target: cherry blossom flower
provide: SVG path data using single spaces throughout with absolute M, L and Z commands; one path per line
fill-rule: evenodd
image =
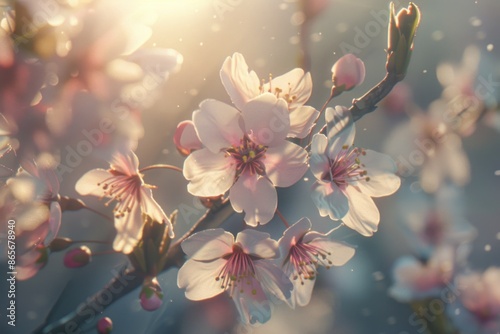
M 366 72 L 365 67 L 363 61 L 352 54 L 346 54 L 337 61 L 332 67 L 332 81 L 335 87 L 347 91 L 351 90 L 355 87 L 359 85 L 364 81 Z
M 419 172 L 420 185 L 425 192 L 434 193 L 448 180 L 456 185 L 463 186 L 470 180 L 470 164 L 467 156 L 462 147 L 462 141 L 459 135 L 451 131 L 443 121 L 445 118 L 432 111 L 428 113 L 416 113 L 412 116 L 410 121 L 399 126 L 388 136 L 384 150 L 393 156 L 398 156 L 398 174 L 406 176 Z M 430 108 L 438 108 L 433 103 Z
M 59 183 L 54 169 L 47 166 L 41 166 L 29 161 L 23 161 L 23 167 L 16 176 L 8 180 L 6 184 L 10 194 L 6 199 L 7 203 L 1 204 L 9 209 L 10 217 L 16 217 L 16 246 L 17 260 L 16 267 L 18 280 L 26 280 L 32 277 L 45 266 L 48 260 L 49 251 L 48 246 L 58 233 L 61 223 L 61 208 L 58 202 Z
M 500 331 L 500 268 L 496 267 L 490 267 L 484 273 L 471 272 L 458 275 L 455 280 L 457 289 L 458 301 L 449 307 L 448 312 L 450 317 L 456 326 L 464 333 L 495 334 Z
M 438 249 L 428 261 L 424 263 L 413 257 L 409 256 L 402 257 L 397 260 L 393 267 L 393 275 L 394 283 L 389 290 L 389 293 L 392 297 L 401 302 L 408 302 L 422 300 L 429 297 L 438 296 L 443 288 L 451 282 L 455 265 L 455 249 L 450 246 L 445 246 Z
M 293 287 L 288 277 L 270 260 L 279 257 L 277 241 L 270 239 L 269 234 L 251 230 L 243 230 L 236 237 L 220 228 L 203 231 L 195 234 L 183 241 L 181 245 L 183 250 L 189 258 L 179 271 L 178 276 L 178 287 L 186 289 L 185 294 L 188 299 L 196 301 L 211 298 L 227 291 L 235 303 L 242 320 L 245 324 L 265 323 L 270 319 L 271 313 L 269 298 L 270 294 L 283 301 L 289 301 Z
M 427 259 L 440 247 L 444 245 L 448 245 L 457 247 L 457 261 L 465 261 L 470 251 L 470 242 L 476 237 L 477 233 L 475 229 L 466 219 L 464 194 L 458 189 L 452 186 L 447 186 L 440 189 L 434 196 L 430 196 L 423 192 L 414 193 L 410 191 L 402 196 L 402 201 L 400 205 L 401 211 L 401 216 L 404 223 L 406 235 L 410 244 L 421 258 Z
M 189 180 L 188 191 L 193 195 L 201 197 L 213 197 L 223 194 L 229 190 L 229 199 L 235 211 L 245 213 L 245 222 L 250 225 L 265 224 L 273 218 L 277 205 L 277 195 L 275 187 L 288 187 L 297 182 L 307 170 L 307 153 L 302 147 L 284 140 L 290 127 L 286 102 L 267 92 L 244 104 L 241 112 L 230 106 L 215 100 L 205 100 L 200 105 L 200 109 L 193 113 L 193 120 L 196 132 L 205 148 L 193 152 L 185 161 L 183 171 L 185 179 Z
M 338 106 L 334 109 L 328 107 L 325 114 L 328 128 L 328 137 L 322 134 L 315 134 L 312 141 L 310 163 L 312 171 L 317 180 L 313 187 L 312 198 L 319 210 L 321 216 L 328 216 L 334 220 L 341 220 L 349 227 L 366 236 L 370 236 L 377 230 L 380 219 L 379 210 L 371 198 L 390 195 L 400 187 L 400 178 L 395 175 L 396 167 L 395 163 L 389 156 L 369 150 L 354 147 L 355 128 L 352 118 L 346 108 Z
M 248 66 L 243 56 L 238 53 L 234 53 L 232 57 L 228 57 L 223 64 L 220 74 L 222 82 L 233 103 L 239 110 L 243 110 L 244 106 L 247 102 L 264 93 L 271 93 L 283 99 L 287 102 L 290 121 L 290 126 L 286 137 L 297 138 L 305 138 L 310 132 L 319 113 L 319 112 L 312 107 L 304 105 L 312 94 L 312 82 L 310 73 L 305 73 L 301 68 L 296 68 L 281 76 L 274 78 L 270 78 L 269 83 L 261 83 L 257 75 L 254 71 L 249 71 Z
M 170 221 L 160 206 L 153 198 L 152 190 L 153 186 L 144 183 L 142 175 L 139 171 L 139 162 L 137 157 L 134 152 L 130 151 L 126 154 L 119 152 L 114 155 L 110 163 L 110 169 L 106 170 L 102 169 L 93 169 L 82 176 L 77 182 L 75 187 L 78 193 L 82 195 L 90 195 L 109 198 L 107 205 L 114 201 L 117 202 L 114 210 L 115 222 L 115 226 L 117 233 L 112 247 L 117 251 L 121 251 L 127 254 L 131 252 L 142 235 L 143 221 L 142 214 L 147 214 L 154 220 L 161 223 L 167 224 L 170 237 L 173 238 L 174 232 Z
M 294 285 L 291 303 L 293 308 L 297 304 L 302 307 L 309 303 L 317 274 L 318 267 L 321 266 L 328 268 L 332 266 L 342 266 L 354 256 L 355 250 L 353 247 L 342 243 L 330 240 L 333 230 L 326 234 L 311 231 L 311 221 L 307 218 L 303 218 L 283 232 L 282 238 L 278 241 L 281 255 L 280 260 L 280 264 Z

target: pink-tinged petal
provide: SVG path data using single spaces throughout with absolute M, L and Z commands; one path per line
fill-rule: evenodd
M 179 123 L 174 134 L 173 141 L 177 148 L 182 154 L 187 155 L 193 150 L 197 150 L 202 148 L 202 144 L 198 136 L 193 122 L 188 120 Z
M 340 220 L 348 213 L 349 209 L 349 203 L 347 198 L 343 191 L 334 183 L 317 183 L 313 186 L 312 197 L 313 201 L 317 207 L 321 216 L 323 217 L 328 216 L 333 220 Z
M 200 103 L 200 109 L 193 112 L 193 120 L 198 136 L 205 147 L 214 153 L 218 153 L 223 149 L 240 144 L 240 140 L 243 138 L 244 133 L 240 127 L 241 119 L 241 114 L 237 109 L 222 102 L 215 100 L 207 99 Z
M 335 109 L 331 108 L 327 108 L 325 112 L 325 117 L 327 125 L 327 134 L 329 145 L 328 154 L 330 158 L 335 159 L 344 146 L 352 146 L 355 136 L 355 127 L 350 112 L 344 106 L 336 106 Z
M 117 231 L 113 244 L 113 249 L 118 252 L 123 252 L 124 254 L 128 254 L 132 252 L 138 241 L 142 236 L 142 230 L 143 226 L 142 213 L 141 209 L 138 203 L 134 203 L 132 207 L 130 212 L 121 217 L 115 217 L 114 222 L 115 227 Z
M 57 173 L 52 169 L 41 169 L 40 171 L 40 175 L 41 179 L 45 182 L 47 189 L 51 194 L 56 195 L 58 194 L 60 189 L 60 185 Z
M 310 72 L 304 74 L 303 70 L 299 68 L 296 68 L 282 75 L 272 79 L 271 82 L 264 84 L 263 89 L 265 92 L 269 92 L 287 100 L 289 107 L 291 111 L 305 104 L 310 97 L 312 92 L 312 81 Z
M 186 179 L 190 181 L 188 185 L 188 191 L 195 196 L 208 197 L 217 196 L 225 193 L 234 184 L 236 170 L 231 160 L 226 157 L 224 152 L 220 152 L 215 154 L 205 148 L 196 151 L 188 156 L 184 163 L 183 174 Z
M 232 57 L 227 57 L 223 64 L 220 73 L 221 80 L 234 105 L 241 110 L 247 102 L 260 94 L 260 82 L 258 77 L 254 71 L 249 71 L 248 66 L 243 56 L 239 53 L 234 53 Z
M 328 145 L 328 140 L 326 136 L 322 134 L 315 134 L 312 140 L 311 145 L 310 167 L 311 171 L 318 180 L 321 180 L 324 174 L 328 172 L 330 168 L 330 164 L 327 153 Z
M 280 300 L 286 302 L 290 304 L 291 294 L 293 289 L 293 285 L 288 276 L 279 268 L 275 264 L 270 261 L 266 260 L 261 260 L 257 261 L 254 261 L 255 270 L 257 279 L 261 284 L 265 291 L 273 295 Z
M 141 192 L 140 201 L 141 199 L 141 206 L 142 212 L 148 215 L 155 221 L 166 224 L 168 229 L 170 238 L 174 238 L 174 232 L 173 227 L 170 220 L 164 212 L 160 205 L 155 201 L 153 197 L 152 190 L 143 186 L 140 190 Z
M 270 236 L 268 233 L 260 232 L 255 230 L 245 229 L 237 234 L 236 239 L 236 243 L 241 246 L 242 250 L 247 254 L 260 258 L 265 259 L 269 259 L 277 257 L 278 253 L 278 245 L 276 241 L 270 238 Z
M 308 106 L 301 106 L 292 110 L 289 115 L 290 119 L 290 130 L 287 137 L 294 138 L 305 138 L 309 134 L 315 123 L 313 122 L 319 117 L 319 111 L 312 107 Z
M 275 146 L 280 144 L 286 137 L 290 129 L 290 118 L 287 105 L 283 99 L 279 99 L 274 95 L 269 93 L 265 93 L 249 101 L 242 109 L 242 114 L 245 126 L 245 131 L 254 142 L 266 146 Z
M 106 170 L 102 169 L 94 169 L 89 171 L 80 178 L 77 182 L 75 186 L 76 191 L 81 195 L 91 195 L 99 197 L 105 197 L 105 192 L 102 186 L 99 186 L 100 183 L 114 176 Z
M 187 260 L 178 272 L 177 283 L 178 287 L 186 289 L 185 294 L 186 298 L 195 301 L 197 301 L 211 298 L 220 294 L 226 290 L 221 287 L 221 283 L 216 280 L 216 277 L 226 262 L 226 260 L 220 259 L 216 259 L 208 262 L 201 262 L 193 260 Z
M 239 320 L 244 323 L 253 325 L 257 323 L 265 323 L 271 318 L 271 304 L 260 284 L 256 279 L 250 278 L 250 285 L 243 285 L 243 293 L 238 289 L 234 290 L 232 297 L 241 319 Z
M 232 253 L 233 249 L 232 249 L 234 242 L 234 237 L 231 233 L 227 232 L 220 228 L 215 229 L 211 229 L 196 233 L 191 236 L 182 242 L 181 245 L 182 249 L 186 255 L 194 260 L 203 261 L 210 261 L 217 258 L 221 258 L 226 255 Z
M 307 170 L 307 152 L 301 147 L 293 143 L 284 140 L 281 145 L 268 148 L 264 160 L 266 175 L 272 182 L 275 186 L 284 187 L 288 187 L 294 184 L 301 179 Z
M 297 305 L 303 307 L 308 305 L 310 301 L 316 280 L 314 279 L 304 279 L 302 282 L 300 279 L 292 280 L 294 286 L 293 295 L 292 297 L 294 306 Z
M 61 208 L 58 202 L 52 202 L 50 206 L 50 216 L 48 220 L 49 230 L 49 232 L 45 239 L 45 244 L 49 244 L 57 235 L 60 227 L 61 225 L 61 216 L 62 218 Z
M 366 155 L 361 155 L 360 157 L 361 163 L 365 165 L 364 169 L 367 171 L 367 177 L 369 177 L 368 181 L 364 179 L 359 181 L 355 185 L 359 188 L 361 192 L 372 197 L 378 197 L 391 195 L 399 189 L 401 182 L 400 178 L 395 174 L 397 170 L 397 166 L 394 160 L 390 156 L 370 150 L 366 150 Z
M 304 217 L 294 224 L 288 228 L 283 232 L 283 236 L 278 241 L 280 249 L 280 255 L 283 260 L 285 260 L 291 247 L 297 243 L 311 228 L 311 223 L 309 219 Z
M 378 209 L 371 197 L 360 192 L 355 188 L 351 186 L 348 186 L 345 191 L 349 202 L 349 211 L 342 219 L 345 225 L 364 236 L 371 236 L 377 231 L 380 220 L 380 214 Z
M 355 248 L 351 246 L 341 242 L 332 241 L 327 237 L 322 238 L 316 238 L 309 242 L 309 244 L 318 248 L 324 251 L 329 254 L 326 259 L 318 258 L 321 265 L 326 266 L 342 266 L 354 256 L 355 252 Z
M 276 190 L 272 184 L 267 178 L 245 173 L 245 174 L 240 175 L 237 182 L 231 187 L 229 196 L 232 207 L 237 212 L 245 211 L 245 222 L 251 226 L 256 226 L 259 224 L 266 224 L 273 218 L 277 207 L 277 195 Z
M 138 174 L 139 162 L 138 158 L 133 151 L 128 151 L 128 153 L 123 153 L 119 152 L 114 154 L 110 162 L 111 169 L 118 171 L 128 176 L 136 175 Z
M 332 70 L 332 80 L 335 86 L 340 87 L 344 86 L 344 90 L 350 90 L 364 82 L 366 72 L 365 71 L 365 66 L 362 60 L 352 54 L 347 54 L 342 57 L 333 65 Z

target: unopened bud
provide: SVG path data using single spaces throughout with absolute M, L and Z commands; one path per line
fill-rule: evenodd
M 77 268 L 82 267 L 88 264 L 91 260 L 91 250 L 86 246 L 81 246 L 71 250 L 66 253 L 64 257 L 64 265 L 69 268 Z
M 154 278 L 145 280 L 143 287 L 140 294 L 140 302 L 143 309 L 147 311 L 154 311 L 161 307 L 163 300 L 164 296 L 160 286 L 156 278 Z
M 341 91 L 348 91 L 359 85 L 364 81 L 365 77 L 365 67 L 363 61 L 354 55 L 352 54 L 347 54 L 342 57 L 333 65 L 332 70 L 332 81 L 335 88 Z
M 113 328 L 113 324 L 112 320 L 108 317 L 104 317 L 99 320 L 97 324 L 97 330 L 99 334 L 107 334 L 111 333 Z

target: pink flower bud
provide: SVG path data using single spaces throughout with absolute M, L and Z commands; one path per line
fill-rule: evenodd
M 157 281 L 156 277 L 150 280 L 146 279 L 140 294 L 140 302 L 143 309 L 147 311 L 154 311 L 158 309 L 163 303 L 163 298 L 164 296 L 160 286 Z
M 69 250 L 64 257 L 64 265 L 69 268 L 77 268 L 82 267 L 88 264 L 91 260 L 91 250 L 86 246 L 81 246 L 74 249 Z
M 363 61 L 358 58 L 352 54 L 347 54 L 342 57 L 333 65 L 332 70 L 332 79 L 334 86 L 339 88 L 339 89 L 343 88 L 344 91 L 348 91 L 359 85 L 364 81 L 365 77 L 365 67 Z
M 99 334 L 108 334 L 112 332 L 113 326 L 112 320 L 108 317 L 104 317 L 99 320 L 97 324 L 97 330 Z
M 190 154 L 193 150 L 202 149 L 202 144 L 196 132 L 193 121 L 187 120 L 179 123 L 175 132 L 173 140 L 178 150 L 181 154 L 186 156 Z

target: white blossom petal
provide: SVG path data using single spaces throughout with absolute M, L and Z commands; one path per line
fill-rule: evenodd
M 348 213 L 350 205 L 346 196 L 335 183 L 317 183 L 313 186 L 313 190 L 311 195 L 314 202 L 319 210 L 319 212 L 322 217 L 329 216 L 333 220 L 337 220 L 341 219 Z
M 81 195 L 91 195 L 99 197 L 105 197 L 105 192 L 102 186 L 98 185 L 102 182 L 114 176 L 106 170 L 102 169 L 93 169 L 84 174 L 77 182 L 75 186 L 76 191 Z
M 282 260 L 285 260 L 288 255 L 288 253 L 293 245 L 297 243 L 297 241 L 301 239 L 311 228 L 311 223 L 309 219 L 304 217 L 288 228 L 283 232 L 283 236 L 278 241 L 280 249 L 280 255 Z
M 283 271 L 270 261 L 266 260 L 259 260 L 254 262 L 255 272 L 256 270 L 256 275 L 264 290 L 273 295 L 282 301 L 286 302 L 290 304 L 291 294 L 293 289 L 293 285 L 289 278 Z
M 309 242 L 309 244 L 323 250 L 324 251 L 329 254 L 326 259 L 319 258 L 319 260 L 323 266 L 342 266 L 354 256 L 355 252 L 355 248 L 342 242 L 338 242 L 331 240 L 327 236 L 322 238 L 316 238 Z
M 355 126 L 349 111 L 344 107 L 340 106 L 336 106 L 335 109 L 331 108 L 327 108 L 325 112 L 325 117 L 327 125 L 327 135 L 329 144 L 328 155 L 333 161 L 345 145 L 349 147 L 353 145 L 355 134 Z
M 315 120 L 319 117 L 319 111 L 312 107 L 308 106 L 300 106 L 295 109 L 291 110 L 289 114 L 290 118 L 290 130 L 287 137 L 294 138 L 305 138 L 310 132 L 314 125 Z
M 235 145 L 239 145 L 244 133 L 240 127 L 241 119 L 241 115 L 239 111 L 233 107 L 217 100 L 207 99 L 200 103 L 200 109 L 193 112 L 193 121 L 199 138 L 205 147 L 214 153 L 218 153 L 221 149 L 228 148 Z
M 210 229 L 199 232 L 192 235 L 181 243 L 182 250 L 190 259 L 201 261 L 210 261 L 217 258 L 221 258 L 225 255 L 232 253 L 232 247 L 234 243 L 234 237 L 231 233 L 227 232 L 220 228 L 215 229 Z
M 329 171 L 330 167 L 329 159 L 327 154 L 328 144 L 328 140 L 326 136 L 322 134 L 315 134 L 312 139 L 311 146 L 311 154 L 309 163 L 311 171 L 317 179 L 321 181 L 322 177 L 325 173 Z
M 191 153 L 186 159 L 184 163 L 183 174 L 186 179 L 190 181 L 188 185 L 188 190 L 192 195 L 205 197 L 216 196 L 223 194 L 233 185 L 236 171 L 231 159 L 226 158 L 224 151 L 215 154 L 205 148 Z
M 117 233 L 113 243 L 113 249 L 118 252 L 122 252 L 126 254 L 132 252 L 138 241 L 142 236 L 143 221 L 142 216 L 142 212 L 139 203 L 134 202 L 128 213 L 123 216 L 119 217 L 115 217 L 114 222 Z
M 139 162 L 138 158 L 133 151 L 129 151 L 127 155 L 120 152 L 114 154 L 110 162 L 111 169 L 115 170 L 124 174 L 128 176 L 136 175 L 138 174 Z
M 248 66 L 243 56 L 239 53 L 234 53 L 232 57 L 227 57 L 223 64 L 220 73 L 221 80 L 234 105 L 241 110 L 247 102 L 260 94 L 260 80 L 254 71 L 249 71 Z
M 298 279 L 294 280 L 292 279 L 294 286 L 293 294 L 292 298 L 294 307 L 296 304 L 302 307 L 308 305 L 310 301 L 316 280 L 317 279 L 306 279 L 302 280 Z
M 179 270 L 177 280 L 178 287 L 186 289 L 185 294 L 186 298 L 195 301 L 211 298 L 220 294 L 226 290 L 221 287 L 221 283 L 215 280 L 217 275 L 225 264 L 227 260 L 220 259 L 216 259 L 208 262 L 203 262 L 192 260 L 187 260 Z
M 244 285 L 243 293 L 238 289 L 234 290 L 232 298 L 239 313 L 241 318 L 242 323 L 254 325 L 257 323 L 265 323 L 271 318 L 271 304 L 259 282 L 254 278 L 250 278 L 250 285 Z M 253 291 L 248 291 L 250 286 Z
M 307 153 L 302 147 L 284 140 L 281 145 L 268 148 L 265 157 L 264 162 L 266 170 L 266 176 L 272 181 L 275 186 L 284 187 L 288 187 L 294 184 L 301 179 L 307 170 Z
M 378 197 L 391 195 L 399 189 L 401 182 L 400 178 L 395 174 L 397 170 L 397 166 L 394 160 L 390 156 L 370 150 L 366 150 L 366 155 L 361 155 L 360 158 L 361 162 L 365 165 L 364 169 L 367 171 L 368 181 L 364 180 L 357 181 L 355 185 L 360 188 L 361 192 L 372 197 Z
M 270 238 L 270 236 L 268 233 L 260 232 L 255 230 L 245 229 L 237 234 L 236 243 L 240 245 L 244 252 L 244 253 L 264 259 L 269 259 L 277 257 L 278 253 L 278 245 L 276 241 Z
M 237 212 L 245 211 L 245 222 L 251 226 L 256 226 L 259 224 L 266 224 L 273 218 L 277 207 L 277 194 L 275 189 L 271 182 L 266 177 L 259 177 L 256 175 L 251 175 L 244 173 L 239 177 L 237 182 L 231 187 L 229 196 L 233 209 Z
M 168 229 L 170 238 L 174 238 L 174 232 L 173 227 L 169 219 L 159 204 L 155 201 L 153 197 L 152 190 L 143 186 L 142 185 L 141 190 L 141 207 L 143 212 L 151 217 L 155 221 L 166 224 Z
M 304 73 L 303 69 L 299 68 L 296 68 L 282 75 L 272 79 L 269 83 L 264 84 L 263 89 L 265 92 L 269 92 L 275 94 L 279 93 L 278 97 L 284 97 L 284 95 L 289 95 L 284 99 L 288 100 L 289 108 L 292 111 L 306 103 L 312 94 L 312 80 L 310 72 Z M 275 90 L 279 88 L 279 92 Z
M 378 209 L 371 197 L 362 193 L 352 186 L 348 186 L 345 191 L 349 202 L 349 211 L 342 219 L 345 225 L 364 236 L 371 236 L 377 231 L 380 220 L 380 214 Z
M 286 102 L 269 93 L 265 93 L 258 96 L 247 103 L 243 106 L 242 111 L 245 127 L 245 131 L 254 142 L 265 146 L 275 146 L 280 144 L 286 137 L 290 129 L 290 118 Z

